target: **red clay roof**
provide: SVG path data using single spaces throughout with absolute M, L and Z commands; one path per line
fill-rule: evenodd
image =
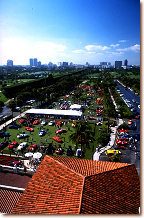
M 52 157 L 46 155 L 37 171 L 32 178 L 20 199 L 14 208 L 12 214 L 88 214 L 134 214 L 138 213 L 138 208 L 140 204 L 140 196 L 139 177 L 134 165 L 119 163 L 115 163 L 99 161 L 94 161 L 88 160 L 54 156 Z
M 11 213 L 13 208 L 16 204 L 20 197 L 20 196 L 24 193 L 15 191 L 12 190 L 0 189 L 0 213 L 9 213 L 7 214 Z

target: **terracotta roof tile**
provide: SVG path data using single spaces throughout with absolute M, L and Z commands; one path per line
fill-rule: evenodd
M 60 163 L 49 157 L 45 157 L 42 163 L 39 167 L 37 171 L 32 178 L 21 199 L 18 203 L 13 212 L 13 213 L 32 214 L 58 214 L 56 213 L 63 214 L 80 214 L 80 206 L 83 187 L 84 177 L 76 173 L 65 167 Z
M 131 165 L 131 166 L 120 168 L 116 170 L 107 172 L 101 173 L 97 175 L 86 177 L 85 181 L 85 185 L 83 193 L 83 198 L 82 202 L 81 213 L 88 214 L 137 214 L 138 212 L 138 208 L 140 204 L 140 187 L 139 180 L 137 174 L 137 172 L 134 165 Z
M 26 189 L 17 204 L 14 208 L 12 213 L 15 214 L 80 214 L 78 213 L 87 214 L 123 214 L 138 213 L 138 208 L 140 204 L 140 188 L 138 175 L 134 165 L 121 163 L 115 163 L 99 161 L 95 161 L 62 157 L 54 156 L 52 157 L 46 155 L 37 171 L 33 176 Z
M 11 213 L 11 212 L 13 208 L 16 204 L 22 194 L 22 192 L 13 191 L 13 190 L 0 189 L 0 213 Z

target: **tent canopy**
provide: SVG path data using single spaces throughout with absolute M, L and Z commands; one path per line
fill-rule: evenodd
M 80 117 L 82 116 L 82 112 L 73 110 L 65 110 L 49 109 L 30 109 L 26 111 L 26 114 L 30 114 L 45 115 L 53 115 L 68 116 L 75 116 Z

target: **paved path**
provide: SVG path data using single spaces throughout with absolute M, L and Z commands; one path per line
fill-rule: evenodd
M 110 140 L 107 146 L 104 147 L 100 149 L 100 150 L 99 152 L 97 148 L 96 147 L 96 151 L 93 156 L 93 160 L 99 160 L 99 156 L 104 152 L 109 149 L 113 146 L 115 142 L 116 132 L 118 127 L 122 124 L 123 124 L 123 121 L 120 117 L 118 120 L 118 125 L 114 127 L 111 127 L 111 130 L 112 132 L 110 136 Z M 118 109 L 113 97 L 110 91 L 110 88 L 109 91 L 111 95 L 112 100 L 116 110 L 117 111 Z
M 1 130 L 5 127 L 12 123 L 14 121 L 18 119 L 19 118 L 23 117 L 26 113 L 26 111 L 24 112 L 10 120 L 9 120 L 5 123 L 1 125 L 0 126 L 0 130 Z

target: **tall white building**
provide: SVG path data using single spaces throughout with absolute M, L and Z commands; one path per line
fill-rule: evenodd
M 7 66 L 8 66 L 12 67 L 13 65 L 13 60 L 7 60 Z

